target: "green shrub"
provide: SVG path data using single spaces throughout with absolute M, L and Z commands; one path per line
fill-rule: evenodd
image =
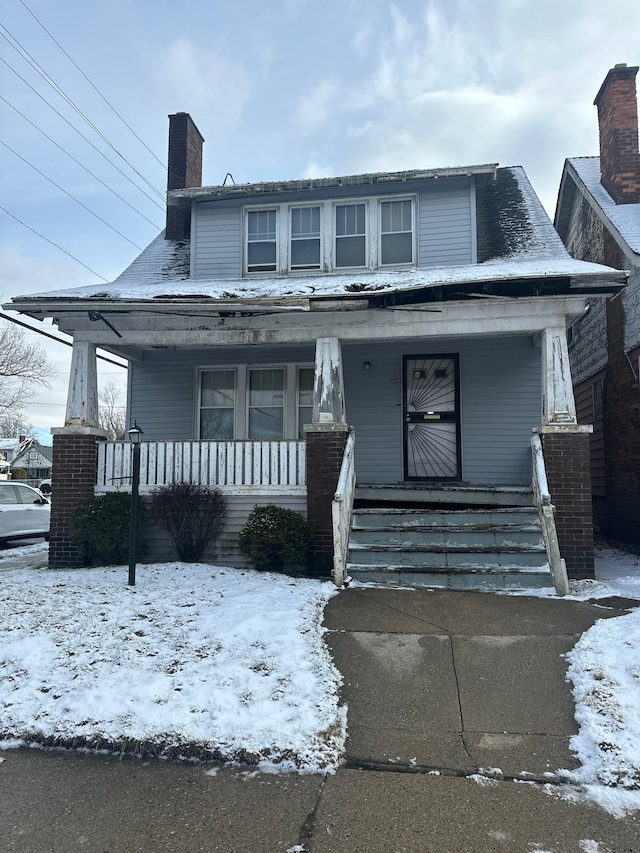
M 17 467 L 11 469 L 11 479 L 17 481 L 27 480 L 27 471 L 23 468 Z
M 101 565 L 119 565 L 128 562 L 130 523 L 131 494 L 124 492 L 108 492 L 102 495 L 91 497 L 78 503 L 74 509 L 70 523 L 69 534 L 72 541 L 84 548 L 85 557 L 90 564 Z M 139 500 L 137 520 L 137 557 L 144 552 L 144 543 L 139 535 L 145 519 L 145 506 L 143 500 Z
M 283 571 L 290 567 L 299 566 L 306 566 L 308 549 L 311 535 L 311 528 L 307 520 L 298 512 L 271 504 L 263 506 L 254 506 L 239 537 L 239 550 L 250 566 L 258 570 L 273 571 Z
M 153 492 L 150 499 L 150 507 L 153 518 L 170 533 L 179 560 L 186 562 L 197 562 L 201 560 L 208 546 L 213 543 L 223 529 L 227 512 L 226 498 L 218 489 L 186 483 L 174 483 L 162 487 Z

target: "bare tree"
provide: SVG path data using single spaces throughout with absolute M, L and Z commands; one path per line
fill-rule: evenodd
M 125 434 L 126 418 L 126 407 L 120 403 L 121 397 L 119 387 L 113 382 L 108 382 L 99 393 L 99 426 L 106 431 L 109 439 L 113 441 L 123 440 Z
M 22 329 L 12 323 L 0 321 L 0 415 L 18 412 L 26 401 L 32 398 L 36 392 L 37 386 L 49 387 L 48 378 L 54 374 L 54 368 L 48 361 L 44 348 L 38 344 L 28 342 Z
M 33 433 L 33 426 L 27 421 L 25 413 L 19 409 L 15 409 L 7 412 L 0 411 L 0 437 L 7 438 L 16 438 L 23 435 L 28 437 Z

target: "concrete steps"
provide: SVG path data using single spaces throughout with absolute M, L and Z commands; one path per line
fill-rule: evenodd
M 481 487 L 440 486 L 433 488 L 366 487 L 357 491 L 349 549 L 348 574 L 356 580 L 394 585 L 479 589 L 550 586 L 552 582 L 537 514 L 530 489 L 518 487 Z

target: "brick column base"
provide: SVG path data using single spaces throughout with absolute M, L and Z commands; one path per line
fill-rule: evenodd
M 82 549 L 70 541 L 68 534 L 69 523 L 76 504 L 94 494 L 97 468 L 97 442 L 104 439 L 104 434 L 98 429 L 86 428 L 64 428 L 54 431 L 53 442 L 52 477 L 52 498 L 49 546 L 49 567 L 57 569 L 64 568 L 79 568 L 85 565 L 84 555 Z
M 348 430 L 348 426 L 342 423 L 319 424 L 305 425 L 306 442 L 307 517 L 312 527 L 312 536 L 309 554 L 309 574 L 315 577 L 330 577 L 333 566 L 332 500 L 336 490 L 343 458 Z
M 548 426 L 540 428 L 548 484 L 552 502 L 556 509 L 555 517 L 560 553 L 566 562 L 568 575 L 571 579 L 594 579 L 594 553 L 590 458 L 590 427 L 570 426 Z

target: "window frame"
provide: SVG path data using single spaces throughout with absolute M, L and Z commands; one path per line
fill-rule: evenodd
M 377 227 L 378 237 L 378 250 L 377 267 L 381 269 L 389 269 L 409 267 L 416 265 L 417 257 L 416 245 L 417 229 L 417 205 L 415 196 L 399 195 L 398 196 L 378 197 L 378 223 Z M 383 206 L 385 203 L 402 202 L 407 202 L 411 202 L 410 208 L 411 214 L 411 232 L 401 231 L 384 232 L 384 234 L 398 234 L 411 233 L 411 260 L 398 263 L 382 264 L 382 246 L 383 242 L 382 219 Z
M 281 241 L 280 237 L 281 223 L 281 209 L 282 205 L 276 204 L 267 205 L 249 206 L 244 209 L 243 220 L 243 244 L 244 246 L 243 269 L 245 276 L 251 276 L 260 277 L 277 275 L 280 270 Z M 249 246 L 251 242 L 258 242 L 249 240 L 249 215 L 253 213 L 268 212 L 274 210 L 276 217 L 275 240 L 275 270 L 271 271 L 259 270 L 249 270 Z

